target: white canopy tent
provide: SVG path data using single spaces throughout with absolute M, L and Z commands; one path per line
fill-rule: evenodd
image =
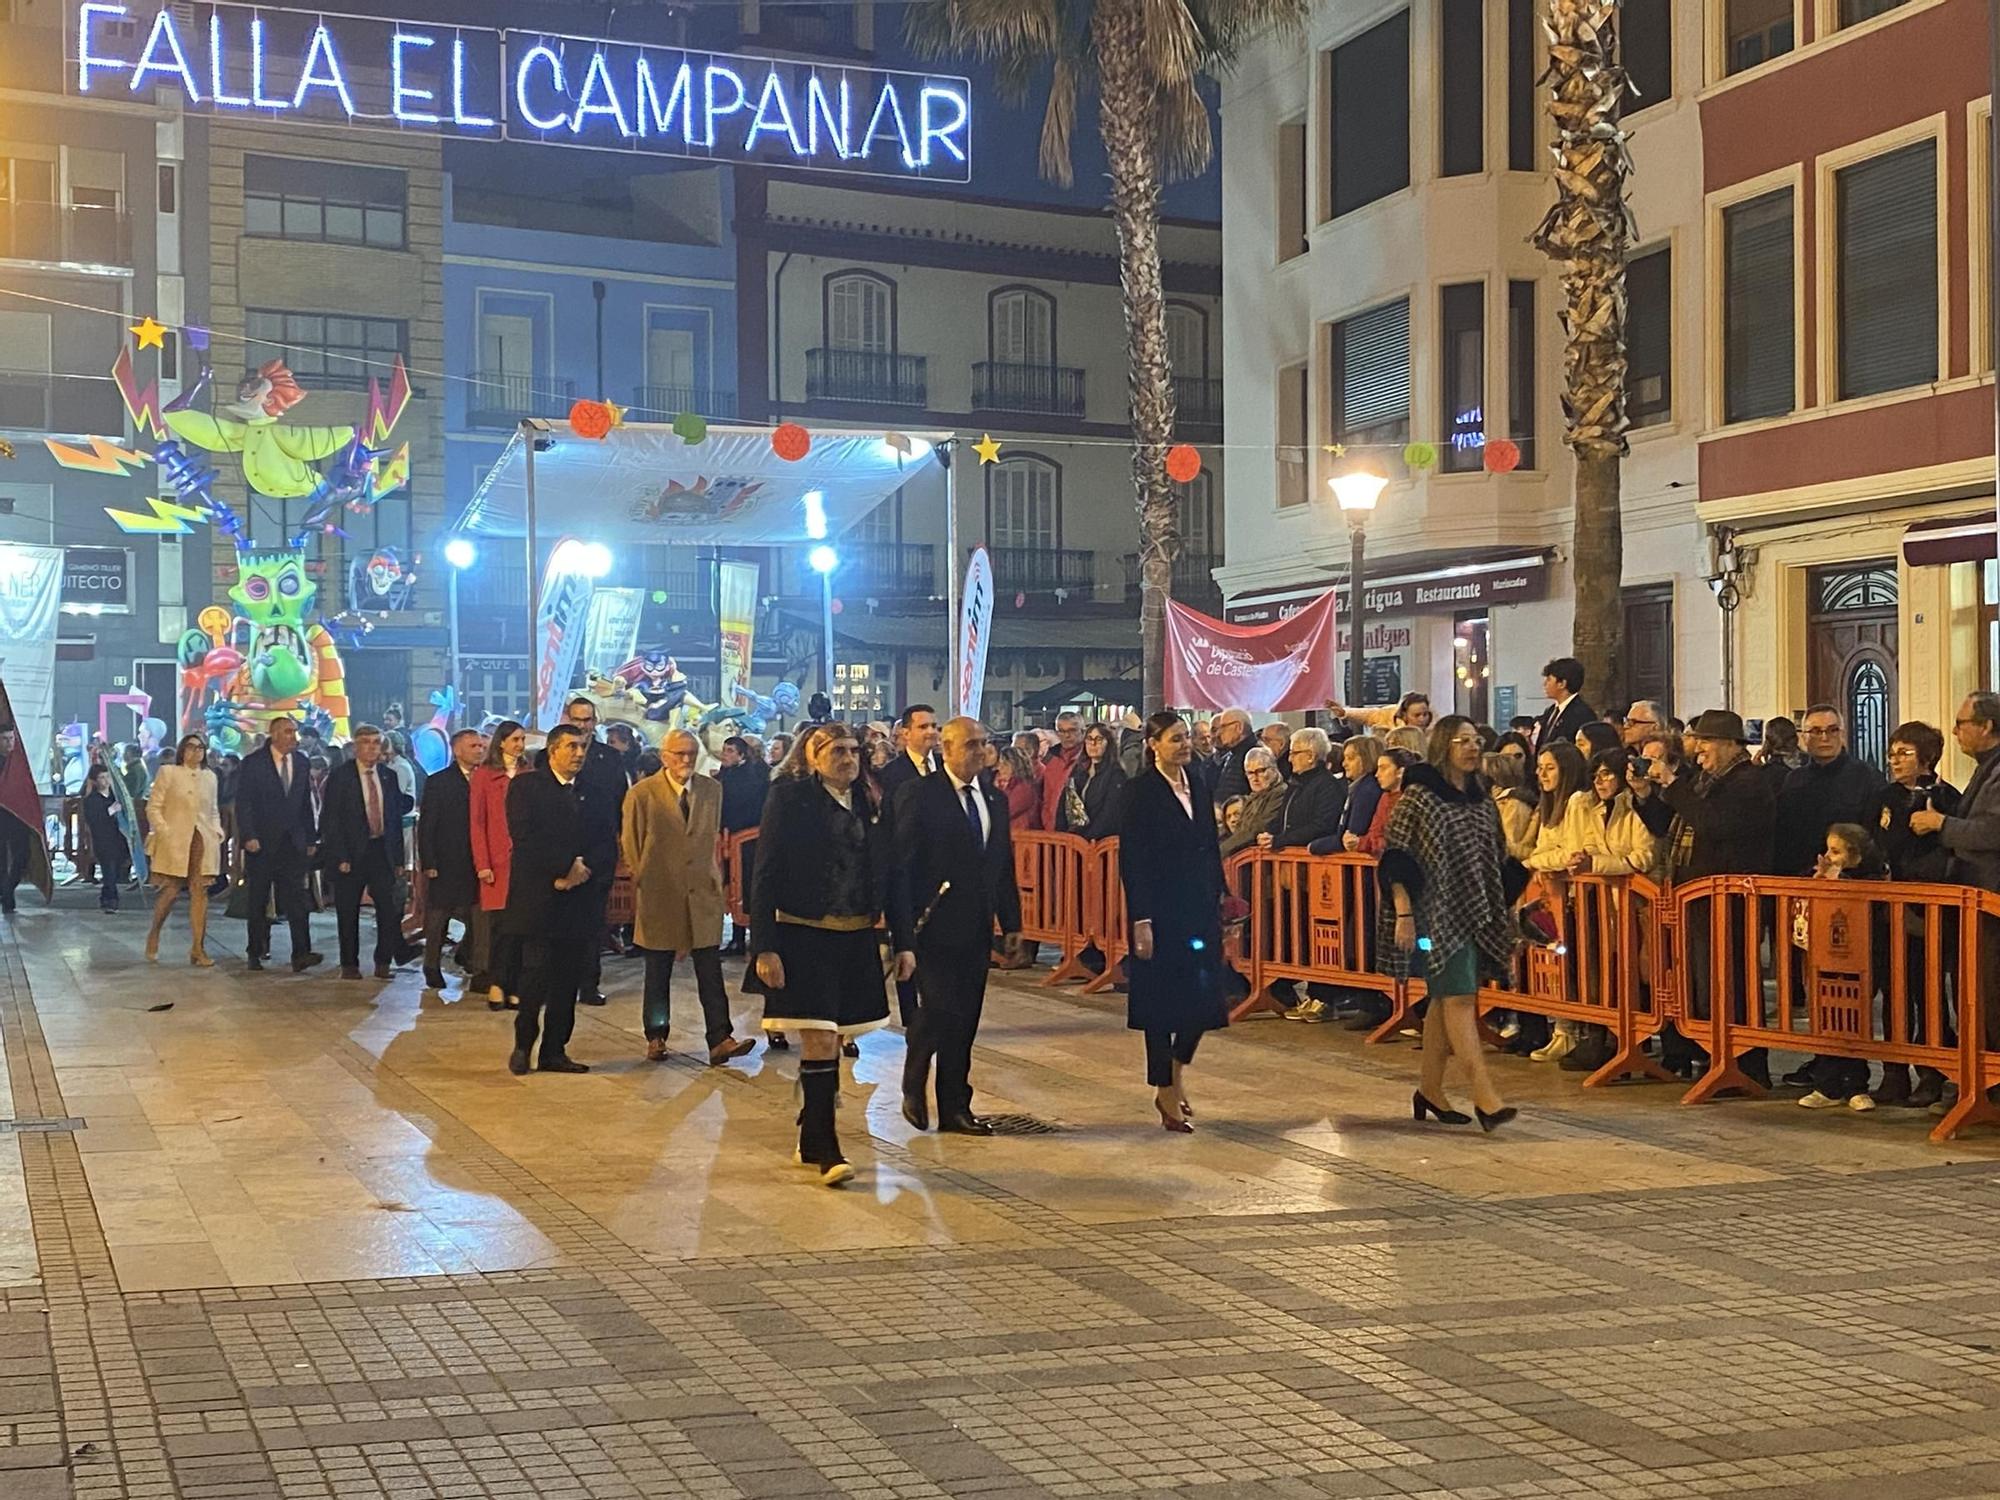
M 530 418 L 522 422 L 455 521 L 455 530 L 471 536 L 522 539 L 527 562 L 530 640 L 539 614 L 544 533 L 612 546 L 651 543 L 745 546 L 814 545 L 833 540 L 940 458 L 946 475 L 951 630 L 956 633 L 960 584 L 949 432 L 882 433 L 839 429 L 812 429 L 810 451 L 794 463 L 775 454 L 768 427 L 712 425 L 700 443 L 687 443 L 669 424 L 625 423 L 598 440 L 578 436 L 564 423 Z M 540 672 L 533 672 L 535 707 L 539 708 Z

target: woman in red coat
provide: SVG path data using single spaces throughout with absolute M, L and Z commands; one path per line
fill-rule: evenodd
M 480 886 L 479 947 L 483 960 L 480 967 L 488 978 L 489 1010 L 517 1009 L 521 970 L 522 938 L 502 933 L 499 915 L 507 906 L 512 849 L 506 810 L 507 795 L 512 778 L 522 771 L 527 732 L 519 722 L 505 719 L 490 734 L 486 760 L 474 773 L 470 786 L 472 851 Z
M 1005 798 L 1009 807 L 1010 829 L 1014 831 L 1037 830 L 1041 827 L 1041 789 L 1023 754 L 1012 747 L 999 752 L 995 767 L 995 787 Z

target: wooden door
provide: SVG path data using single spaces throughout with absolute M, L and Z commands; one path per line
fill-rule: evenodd
M 1808 574 L 1808 691 L 1811 702 L 1832 702 L 1841 708 L 1847 722 L 1850 751 L 1857 757 L 1880 768 L 1885 766 L 1889 733 L 1894 724 L 1898 698 L 1898 577 L 1894 560 L 1878 560 L 1814 570 Z
M 1659 703 L 1670 715 L 1675 712 L 1674 591 L 1672 583 L 1631 587 L 1622 591 L 1626 703 L 1598 704 L 1602 711 L 1621 714 L 1632 701 L 1648 700 Z

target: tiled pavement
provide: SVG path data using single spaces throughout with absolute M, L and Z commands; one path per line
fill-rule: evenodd
M 1194 1074 L 1201 1130 L 1185 1139 L 1154 1130 L 1117 1006 L 1009 981 L 992 996 L 977 1072 L 987 1106 L 1059 1127 L 986 1141 L 914 1137 L 895 1113 L 899 1039 L 871 1036 L 844 1095 L 843 1130 L 863 1175 L 843 1194 L 814 1188 L 784 1161 L 793 1093 L 783 1060 L 722 1072 L 638 1063 L 633 971 L 612 965 L 613 1007 L 586 1013 L 575 1051 L 600 1067 L 587 1079 L 508 1078 L 502 1019 L 415 988 L 243 974 L 225 933 L 213 975 L 138 962 L 139 918 L 24 911 L 0 948 L 0 1242 L 0 1497 L 853 1496 L 1501 1497 L 1734 1495 L 1921 1500 L 2000 1494 L 2000 1138 L 1929 1147 L 1920 1115 L 1823 1118 L 1779 1102 L 1683 1110 L 1652 1086 L 1582 1097 L 1571 1076 L 1504 1064 L 1524 1118 L 1494 1139 L 1407 1123 L 1408 1048 L 1368 1049 L 1334 1029 L 1255 1023 L 1207 1044 Z

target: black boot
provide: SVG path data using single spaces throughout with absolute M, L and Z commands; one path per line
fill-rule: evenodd
M 797 1162 L 817 1168 L 823 1185 L 834 1186 L 851 1179 L 853 1172 L 841 1152 L 837 1137 L 835 1113 L 840 1080 L 838 1059 L 817 1060 L 808 1058 L 800 1064 L 800 1083 L 803 1095 Z

